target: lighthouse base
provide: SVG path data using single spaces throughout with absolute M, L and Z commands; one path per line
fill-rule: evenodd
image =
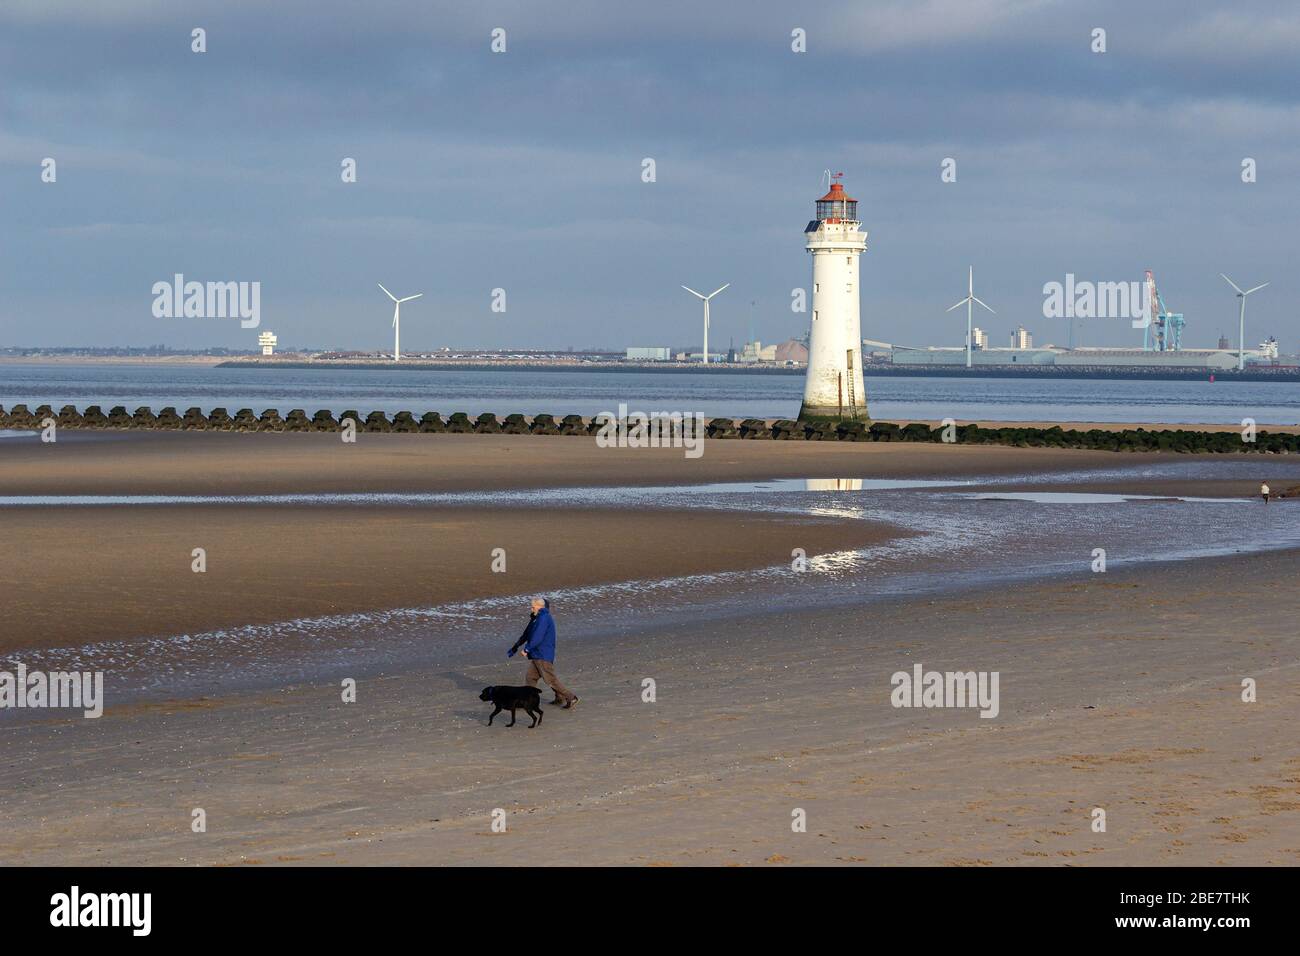
M 801 404 L 798 421 L 870 421 L 868 411 L 865 405 L 848 408 L 838 405 L 828 406 L 810 405 L 806 402 Z

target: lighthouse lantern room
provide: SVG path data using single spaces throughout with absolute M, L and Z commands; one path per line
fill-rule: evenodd
M 813 283 L 808 366 L 800 419 L 866 420 L 867 406 L 862 374 L 858 261 L 866 246 L 867 234 L 861 230 L 856 200 L 846 194 L 838 173 L 833 176 L 829 191 L 816 202 L 816 218 L 805 227 L 806 247 L 812 258 Z

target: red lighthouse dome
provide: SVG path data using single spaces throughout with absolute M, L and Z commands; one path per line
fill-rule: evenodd
M 857 207 L 857 201 L 846 194 L 841 183 L 836 181 L 831 184 L 828 193 L 816 201 L 816 219 L 830 223 L 837 223 L 843 221 L 858 222 Z M 837 180 L 844 174 L 838 172 L 833 178 Z

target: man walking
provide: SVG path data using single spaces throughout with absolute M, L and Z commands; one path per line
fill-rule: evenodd
M 563 709 L 571 709 L 580 699 L 563 685 L 556 676 L 554 670 L 556 627 L 549 610 L 549 601 L 542 598 L 534 598 L 531 603 L 531 620 L 523 634 L 507 654 L 512 657 L 519 650 L 530 662 L 525 679 L 527 685 L 535 687 L 542 678 L 554 692 L 554 699 L 549 703 L 562 705 Z
M 1270 489 L 1267 483 L 1262 483 L 1261 486 L 1260 493 L 1264 503 L 1268 505 L 1270 497 Z

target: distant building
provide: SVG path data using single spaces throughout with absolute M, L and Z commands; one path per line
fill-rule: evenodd
M 1022 326 L 1011 333 L 1011 338 L 1010 347 L 1014 349 L 1032 349 L 1032 335 Z
M 1270 337 L 1259 345 L 1258 350 L 1265 359 L 1276 360 L 1279 358 L 1279 349 L 1277 341 L 1274 337 Z
M 258 338 L 258 343 L 261 348 L 262 355 L 267 356 L 271 356 L 278 341 L 277 336 L 273 333 L 269 331 L 263 331 Z
M 648 347 L 627 347 L 626 352 L 626 361 L 669 361 L 673 357 L 670 348 Z
M 1056 363 L 1057 352 L 1044 349 L 1023 349 L 990 347 L 971 351 L 972 366 L 990 366 L 1051 365 Z M 966 365 L 966 347 L 945 347 L 911 348 L 895 345 L 892 351 L 892 365 Z
M 776 362 L 777 345 L 771 345 L 763 348 L 761 341 L 756 340 L 745 344 L 741 352 L 736 357 L 736 361 L 743 363 Z
M 1218 341 L 1218 350 L 1227 350 L 1231 348 L 1231 344 L 1226 336 L 1221 335 Z
M 989 348 L 988 339 L 988 335 L 986 331 L 978 327 L 974 327 L 972 331 L 972 339 L 971 346 L 973 350 L 980 350 Z

